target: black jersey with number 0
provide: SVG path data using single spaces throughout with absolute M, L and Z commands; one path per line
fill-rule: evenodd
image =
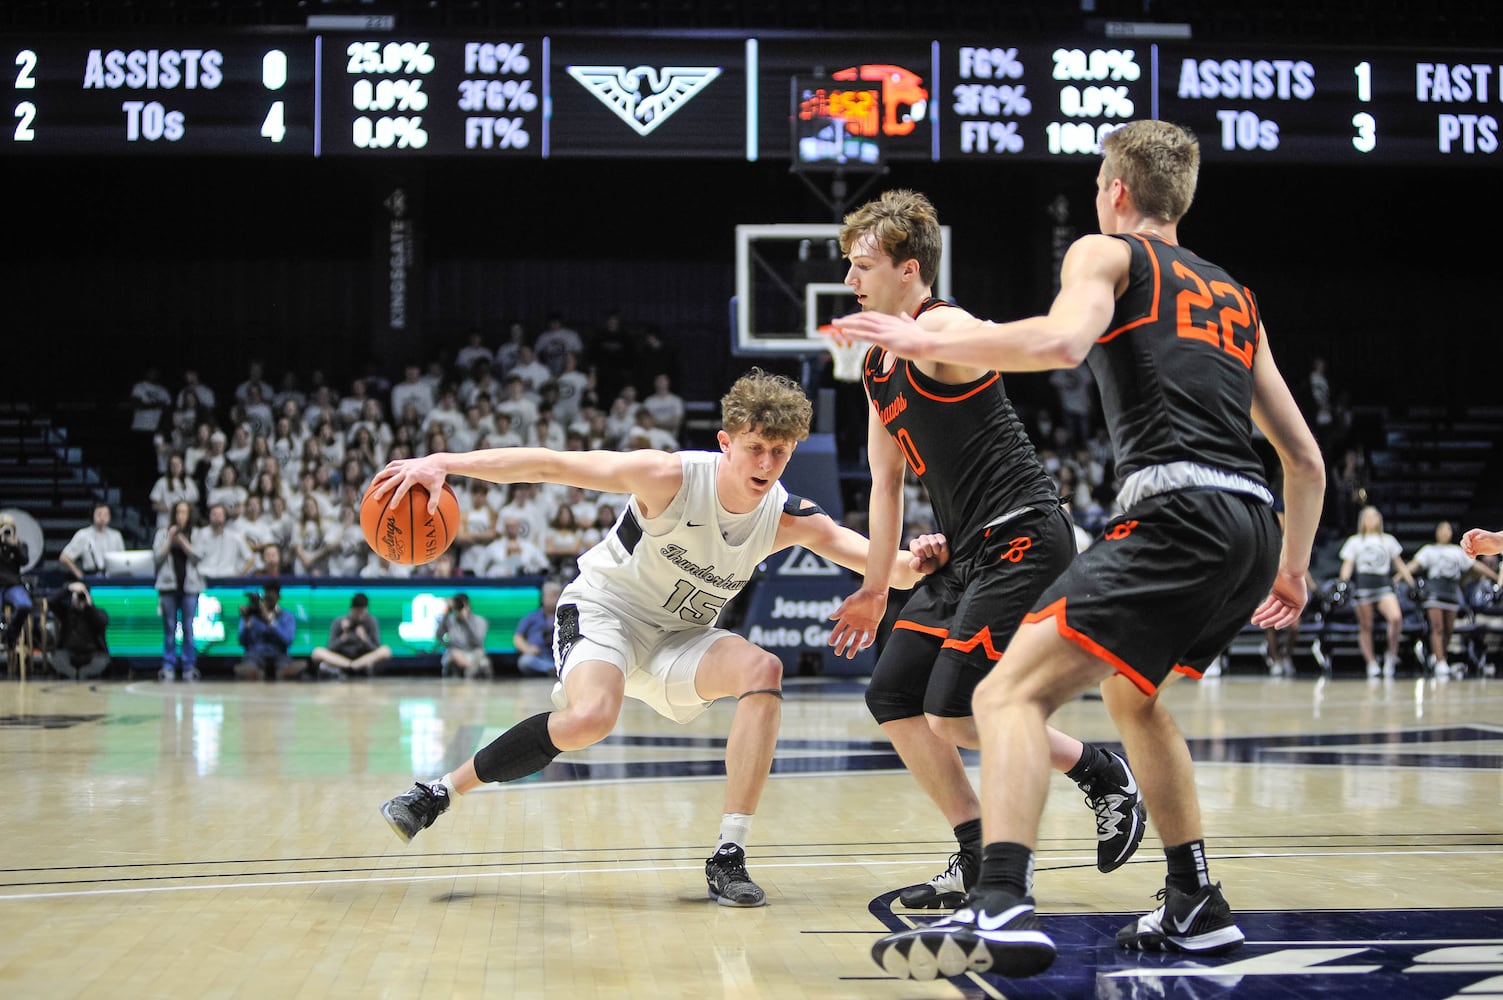
M 863 384 L 879 419 L 897 444 L 910 467 L 926 488 L 938 525 L 958 557 L 983 541 L 982 527 L 999 516 L 1022 506 L 1056 499 L 1057 493 L 1006 394 L 999 374 L 992 371 L 969 383 L 950 385 L 928 377 L 913 362 L 898 358 L 889 372 L 882 372 L 884 351 L 874 346 L 863 359 Z M 915 313 L 953 304 L 931 297 Z
M 1264 468 L 1251 443 L 1252 364 L 1260 327 L 1253 293 L 1218 266 L 1152 233 L 1116 234 L 1132 251 L 1128 287 L 1118 300 L 1111 326 L 1086 357 L 1101 391 L 1104 419 L 1110 430 L 1119 476 L 1125 477 L 1143 467 L 1188 460 L 1265 482 Z

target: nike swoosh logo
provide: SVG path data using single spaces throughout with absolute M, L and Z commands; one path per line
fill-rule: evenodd
M 699 527 L 703 526 L 703 523 L 697 523 L 692 521 L 688 521 L 687 526 L 691 528 Z
M 977 915 L 976 922 L 978 927 L 983 930 L 990 931 L 998 930 L 1016 917 L 1027 914 L 1033 908 L 1026 904 L 1021 904 L 1008 909 L 1001 914 L 993 915 L 983 911 Z
M 1198 904 L 1192 910 L 1184 920 L 1177 918 L 1172 919 L 1171 922 L 1179 933 L 1185 933 L 1193 923 L 1202 909 L 1206 906 L 1209 901 L 1209 896 Z
M 1124 769 L 1127 775 L 1126 783 L 1123 787 L 1126 795 L 1131 796 L 1138 794 L 1138 787 L 1136 783 L 1135 778 L 1130 769 L 1126 767 L 1124 761 Z

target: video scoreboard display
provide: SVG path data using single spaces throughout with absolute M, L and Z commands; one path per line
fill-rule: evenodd
M 1198 133 L 1207 162 L 1484 164 L 1498 156 L 1503 95 L 1503 52 L 1176 42 L 1132 44 L 1119 40 L 789 35 L 750 38 L 684 33 L 432 35 L 217 28 L 148 34 L 6 36 L 1 42 L 9 88 L 4 154 L 255 155 L 389 160 L 402 158 L 645 157 L 831 161 L 854 169 L 894 161 L 1048 161 L 1095 156 L 1102 135 L 1130 119 L 1152 117 L 1179 122 Z

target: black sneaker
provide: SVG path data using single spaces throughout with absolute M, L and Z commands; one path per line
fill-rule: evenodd
M 450 803 L 447 787 L 439 782 L 429 783 L 418 782 L 409 790 L 384 803 L 381 807 L 381 813 L 400 840 L 407 844 L 421 830 L 431 826 L 437 817 L 447 809 Z
M 753 907 L 766 905 L 765 892 L 751 880 L 745 866 L 745 851 L 739 846 L 728 842 L 718 849 L 715 854 L 706 861 L 705 870 L 709 897 L 724 906 Z
M 1057 952 L 1054 943 L 1042 929 L 1031 897 L 1020 898 L 1004 893 L 989 893 L 982 897 L 970 896 L 954 914 L 935 923 L 879 938 L 872 950 L 872 959 L 892 976 L 922 981 L 961 975 L 968 972 L 989 973 L 1010 978 L 1021 978 L 1038 974 L 1050 967 Z
M 1151 951 L 1173 951 L 1204 955 L 1221 955 L 1237 949 L 1244 942 L 1244 935 L 1234 922 L 1232 914 L 1218 883 L 1189 894 L 1167 886 L 1155 895 L 1163 905 L 1119 931 L 1116 940 L 1119 947 L 1130 950 Z
M 1086 794 L 1086 804 L 1092 808 L 1096 818 L 1098 846 L 1097 868 L 1104 873 L 1114 871 L 1128 861 L 1136 851 L 1144 835 L 1146 814 L 1135 778 L 1126 761 L 1120 755 L 1107 751 L 1107 755 L 1118 765 L 1118 774 L 1114 777 L 1100 776 L 1092 783 L 1082 783 L 1078 785 Z
M 960 905 L 973 887 L 979 874 L 980 855 L 962 849 L 951 856 L 946 869 L 925 883 L 907 887 L 900 892 L 899 901 L 903 907 L 913 909 L 952 909 Z

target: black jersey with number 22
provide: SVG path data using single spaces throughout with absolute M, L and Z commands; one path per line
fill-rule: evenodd
M 1117 303 L 1111 326 L 1086 357 L 1100 389 L 1105 421 L 1110 430 L 1119 476 L 1124 477 L 1144 467 L 1184 460 L 1210 466 L 1265 482 L 1263 465 L 1251 444 L 1252 365 L 1260 329 L 1257 306 L 1252 293 L 1220 267 L 1150 232 L 1115 235 L 1131 249 L 1129 288 Z

